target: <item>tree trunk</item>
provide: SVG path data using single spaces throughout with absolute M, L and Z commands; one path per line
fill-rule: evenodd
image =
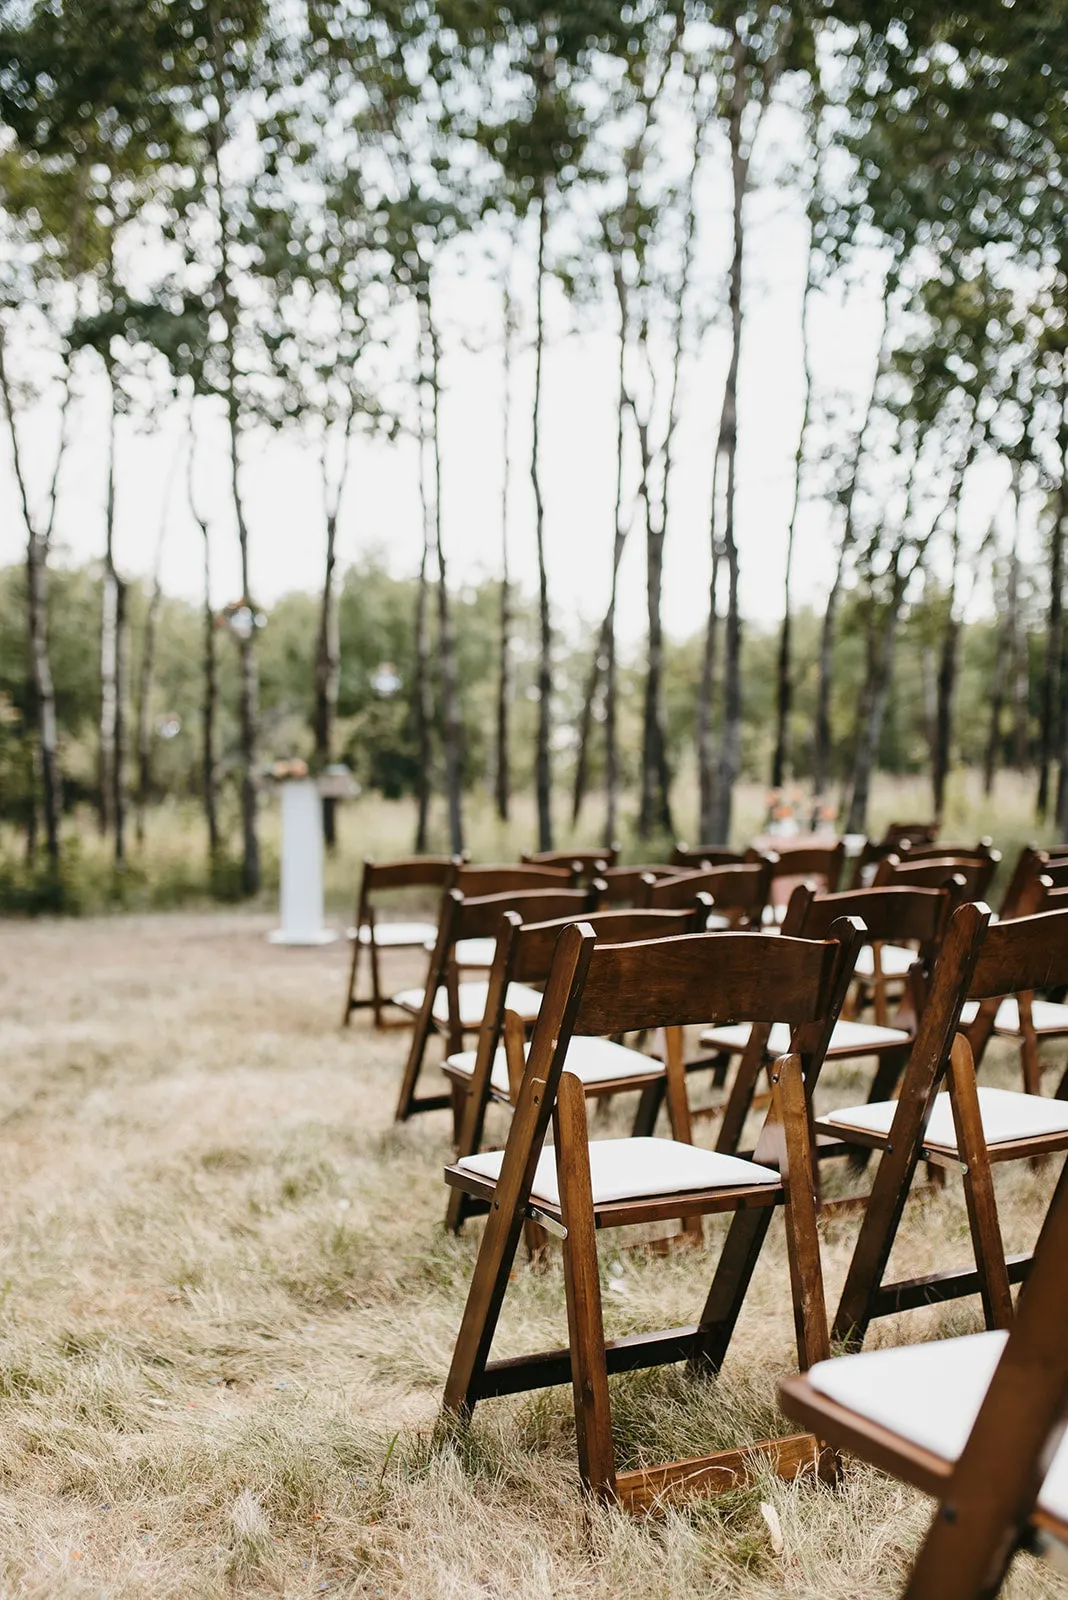
M 191 404 L 189 416 L 189 447 L 187 459 L 187 496 L 190 512 L 201 532 L 203 544 L 203 569 L 201 749 L 203 803 L 208 836 L 209 862 L 214 865 L 219 855 L 220 843 L 217 797 L 217 771 L 215 749 L 218 692 L 217 679 L 217 629 L 212 600 L 210 531 L 208 523 L 197 509 L 194 485 L 196 438 Z
M 610 596 L 603 627 L 605 744 L 605 783 L 606 813 L 604 843 L 610 847 L 618 837 L 618 811 L 620 780 L 618 736 L 618 681 L 615 619 L 618 593 L 618 574 L 629 530 L 623 516 L 624 454 L 624 417 L 626 401 L 625 362 L 628 327 L 626 299 L 620 303 L 620 316 L 617 415 L 617 469 L 615 495 L 613 547 Z M 574 820 L 577 821 L 581 795 L 576 775 Z M 584 749 L 580 745 L 580 759 Z
M 413 701 L 418 757 L 417 788 L 417 821 L 414 853 L 423 855 L 428 850 L 430 798 L 431 794 L 431 730 L 433 718 L 430 677 L 429 610 L 429 577 L 430 539 L 429 506 L 424 503 L 424 540 L 419 572 L 415 618 L 415 677 L 413 685 Z
M 511 646 L 511 594 L 509 548 L 509 504 L 511 485 L 511 368 L 513 325 L 513 311 L 510 289 L 506 281 L 504 296 L 501 528 L 501 572 L 498 623 L 498 669 L 496 723 L 495 800 L 498 817 L 506 823 L 509 817 L 511 785 L 509 750 L 509 717 L 512 689 Z
M 1019 590 L 1021 565 L 1019 556 L 1017 528 L 1010 557 L 1006 623 L 1009 633 L 1011 649 L 1012 741 L 1013 766 L 1021 772 L 1028 767 L 1030 738 L 1030 676 L 1026 629 L 1022 626 Z
M 547 223 L 547 199 L 544 185 L 539 194 L 536 288 L 535 376 L 532 415 L 532 443 L 530 472 L 534 501 L 539 590 L 540 651 L 538 675 L 538 719 L 535 768 L 539 851 L 553 848 L 551 804 L 551 710 L 552 684 L 552 634 L 544 540 L 544 511 L 540 475 L 540 436 L 544 339 L 544 290 Z
M 216 115 L 209 123 L 209 142 L 212 156 L 211 169 L 218 209 L 218 308 L 222 319 L 224 370 L 224 399 L 227 427 L 231 493 L 238 533 L 243 603 L 249 611 L 249 625 L 237 638 L 239 657 L 239 715 L 241 766 L 242 884 L 246 895 L 258 894 L 262 881 L 258 826 L 258 797 L 256 769 L 259 728 L 259 686 L 255 646 L 256 614 L 251 592 L 248 531 L 240 482 L 239 442 L 241 409 L 237 386 L 236 346 L 238 311 L 231 274 L 229 222 L 220 165 L 220 149 L 228 112 L 223 42 L 217 17 L 209 13 L 213 53 L 212 89 L 216 102 Z
M 335 585 L 338 509 L 331 506 L 326 515 L 326 550 L 316 650 L 315 680 L 314 748 L 318 767 L 324 768 L 332 759 L 333 734 L 339 688 L 340 658 L 337 600 Z M 336 799 L 327 796 L 323 803 L 324 838 L 327 848 L 333 850 L 336 845 Z
M 56 515 L 59 481 L 68 442 L 68 423 L 71 399 L 69 373 L 65 379 L 60 414 L 59 436 L 51 474 L 45 523 L 41 528 L 33 520 L 7 365 L 4 329 L 0 322 L 0 395 L 8 428 L 13 471 L 27 538 L 26 573 L 27 636 L 30 684 L 30 720 L 36 732 L 35 771 L 41 786 L 47 855 L 53 872 L 59 869 L 61 845 L 62 783 L 59 761 L 56 706 L 48 641 L 48 601 L 47 564 Z
M 672 830 L 665 734 L 662 708 L 663 636 L 661 610 L 664 528 L 650 526 L 647 521 L 646 599 L 647 603 L 647 666 L 643 712 L 642 778 L 638 826 L 639 837 L 647 840 L 656 824 L 668 836 Z
M 117 400 L 113 375 L 109 361 L 106 365 L 110 397 L 105 508 L 105 550 L 102 583 L 99 657 L 100 663 L 100 702 L 98 732 L 98 810 L 100 831 L 103 836 L 116 827 L 115 852 L 117 862 L 121 861 L 117 816 L 117 801 L 121 784 L 117 756 L 119 710 L 119 643 L 120 581 L 115 567 L 113 547 L 115 492 L 115 467 Z
M 138 784 L 137 789 L 136 838 L 139 849 L 143 849 L 145 836 L 145 818 L 151 790 L 151 699 L 154 673 L 157 630 L 162 597 L 162 588 L 158 561 L 147 608 L 139 674 L 137 708 L 136 712 Z
M 833 676 L 833 660 L 837 621 L 837 611 L 843 580 L 848 548 L 847 540 L 844 534 L 840 543 L 835 575 L 827 599 L 824 616 L 821 624 L 812 777 L 814 798 L 817 802 L 825 793 L 830 776 L 831 738 L 830 713 L 830 700 Z
M 1011 649 L 1011 639 L 1007 617 L 996 622 L 995 657 L 991 679 L 989 700 L 990 716 L 983 766 L 983 794 L 988 797 L 992 794 L 996 770 L 1001 748 L 1001 728 L 1007 670 Z
M 430 432 L 434 483 L 434 531 L 438 578 L 437 591 L 438 641 L 442 694 L 445 782 L 451 851 L 458 856 L 464 849 L 462 806 L 463 726 L 460 710 L 457 672 L 442 534 L 442 484 L 440 442 L 440 345 L 428 290 L 426 304 L 426 321 L 430 347 L 431 428 Z
M 951 611 L 944 631 L 938 666 L 937 679 L 934 758 L 932 780 L 935 818 L 944 816 L 946 783 L 951 764 L 953 721 L 953 709 L 958 667 L 960 632 L 960 619 Z
M 844 832 L 859 834 L 866 832 L 871 781 L 875 766 L 891 687 L 894 650 L 901 608 L 911 572 L 902 573 L 903 537 L 895 545 L 888 574 L 890 589 L 880 615 L 873 595 L 873 614 L 869 625 L 867 674 L 858 714 L 859 723 L 853 770 L 851 799 Z M 910 481 L 905 520 L 912 491 Z
M 801 501 L 802 481 L 810 423 L 812 384 L 811 355 L 809 346 L 810 308 L 816 285 L 814 267 L 816 255 L 811 215 L 806 279 L 802 302 L 800 335 L 802 346 L 804 391 L 802 413 L 794 461 L 792 506 L 788 526 L 783 593 L 783 611 L 777 660 L 776 731 L 770 776 L 772 789 L 781 790 L 786 780 L 790 763 L 790 721 L 793 699 L 791 589 L 797 520 Z M 819 185 L 817 152 L 817 171 L 813 181 L 813 196 L 818 191 Z
M 742 719 L 741 646 L 741 621 L 739 609 L 739 559 L 735 528 L 736 468 L 738 434 L 737 407 L 741 344 L 744 249 L 744 205 L 750 159 L 742 151 L 742 121 L 746 103 L 745 72 L 747 54 L 745 46 L 736 33 L 733 55 L 734 83 L 728 118 L 732 189 L 732 250 L 728 296 L 731 342 L 717 446 L 725 471 L 722 548 L 727 565 L 728 585 L 724 641 L 723 715 L 709 816 L 709 830 L 703 842 L 726 845 L 730 832 L 734 784 L 740 771 Z
M 699 792 L 699 811 L 698 832 L 701 840 L 707 843 L 713 822 L 714 775 L 713 754 L 713 709 L 718 647 L 718 589 L 721 553 L 714 531 L 715 513 L 713 509 L 713 519 L 708 621 L 705 631 L 697 713 L 697 741 Z M 715 504 L 716 476 L 714 471 L 713 482 L 713 508 Z
M 1050 589 L 1047 628 L 1040 697 L 1039 759 L 1036 810 L 1039 820 L 1045 820 L 1049 809 L 1051 764 L 1056 754 L 1056 727 L 1058 715 L 1058 694 L 1062 649 L 1063 605 L 1063 528 L 1059 513 L 1050 528 Z

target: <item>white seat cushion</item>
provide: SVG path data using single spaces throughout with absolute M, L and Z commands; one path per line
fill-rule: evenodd
M 1068 1131 L 1068 1103 L 1016 1091 L 979 1087 L 978 1095 L 984 1138 L 989 1146 L 1021 1139 Z M 898 1105 L 898 1101 L 885 1101 L 842 1109 L 820 1117 L 818 1121 L 839 1127 L 863 1129 L 883 1135 L 888 1135 Z M 926 1135 L 927 1142 L 955 1150 L 957 1146 L 949 1094 L 943 1091 L 936 1096 Z
M 779 1173 L 757 1164 L 668 1139 L 648 1138 L 627 1138 L 591 1142 L 589 1147 L 594 1205 L 634 1199 L 748 1185 L 778 1185 L 781 1181 Z M 547 1147 L 540 1154 L 532 1190 L 532 1198 L 554 1206 L 559 1204 L 555 1149 Z M 496 1182 L 505 1152 L 497 1151 L 462 1158 L 457 1164 L 461 1168 Z
M 1032 1020 L 1036 1034 L 1068 1034 L 1068 1005 L 1036 999 L 1032 1002 Z M 1014 995 L 1001 1000 L 996 1016 L 995 1031 L 1003 1036 L 1018 1037 L 1020 1032 L 1019 1007 Z M 962 1009 L 961 1022 L 963 1026 L 969 1026 L 974 1022 L 979 1010 L 979 1002 L 967 1001 Z
M 436 929 L 433 924 L 420 922 L 388 922 L 376 922 L 374 929 L 374 943 L 380 947 L 424 947 L 429 940 L 432 949 L 436 936 Z M 371 944 L 371 927 L 364 925 L 358 929 L 350 928 L 347 935 L 351 939 L 357 938 L 362 946 Z
M 906 1044 L 910 1042 L 910 1036 L 906 1031 L 840 1019 L 833 1029 L 828 1055 L 860 1055 L 883 1046 Z M 750 1038 L 751 1024 L 746 1023 L 708 1029 L 700 1035 L 700 1044 L 731 1052 L 743 1052 Z M 768 1049 L 772 1057 L 787 1053 L 790 1047 L 790 1029 L 786 1024 L 775 1023 L 770 1030 Z
M 458 984 L 460 1019 L 465 1032 L 480 1028 L 485 1011 L 489 985 L 485 981 Z M 512 983 L 507 987 L 506 1008 L 515 1011 L 525 1022 L 536 1020 L 542 995 L 524 984 Z M 401 991 L 393 997 L 393 1004 L 417 1014 L 422 1008 L 425 990 L 420 988 Z M 449 1019 L 447 990 L 441 986 L 435 997 L 432 1014 L 435 1021 L 445 1026 Z
M 490 968 L 494 960 L 496 949 L 496 941 L 492 938 L 473 938 L 457 940 L 453 948 L 453 953 L 457 966 L 465 968 Z M 432 937 L 424 945 L 429 954 L 436 948 L 436 938 Z
M 917 959 L 917 952 L 910 948 L 887 943 L 882 945 L 880 951 L 880 970 L 885 977 L 898 978 L 905 976 Z M 856 963 L 855 970 L 857 976 L 868 978 L 874 977 L 874 954 L 871 945 L 863 945 Z
M 1008 1338 L 1004 1331 L 992 1331 L 923 1344 L 842 1356 L 817 1363 L 807 1372 L 808 1381 L 820 1393 L 853 1412 L 951 1463 L 959 1459 Z M 1062 1520 L 1068 1518 L 1068 1436 L 1057 1451 L 1038 1499 L 1043 1509 Z
M 661 1062 L 645 1054 L 597 1037 L 579 1036 L 572 1038 L 565 1057 L 565 1066 L 587 1086 L 621 1078 L 663 1074 L 664 1069 Z M 504 1047 L 497 1049 L 491 1074 L 491 1084 L 495 1090 L 506 1093 L 510 1090 Z M 474 1071 L 476 1051 L 470 1050 L 447 1057 L 447 1065 L 469 1077 Z

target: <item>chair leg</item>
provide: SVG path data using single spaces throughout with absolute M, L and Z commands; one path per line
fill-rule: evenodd
M 1024 1091 L 1029 1094 L 1040 1095 L 1042 1069 L 1037 1038 L 1032 1025 L 1023 1027 L 1021 1042 L 1021 1061 Z
M 371 982 L 372 988 L 372 1004 L 375 1029 L 381 1031 L 384 1026 L 383 1008 L 384 1008 L 379 961 L 379 948 L 374 936 L 374 928 L 372 924 L 369 948 Z
M 747 1116 L 751 1107 L 761 1069 L 766 1063 L 765 1048 L 769 1030 L 766 1024 L 754 1024 L 748 1044 L 740 1059 L 724 1110 L 723 1118 L 716 1144 L 717 1153 L 737 1154 Z
M 585 1095 L 580 1079 L 565 1071 L 561 1077 L 554 1117 L 556 1152 L 562 1219 L 568 1234 L 562 1246 L 579 1466 L 584 1487 L 601 1501 L 615 1499 L 616 1481 L 604 1339 L 603 1316 L 597 1262 L 596 1229 L 591 1186 Z
M 652 1136 L 660 1109 L 665 1097 L 665 1080 L 661 1079 L 649 1085 L 641 1091 L 632 1129 L 632 1137 L 647 1137 Z
M 885 1052 L 879 1059 L 868 1097 L 868 1104 L 880 1103 L 892 1098 L 908 1062 L 909 1048 Z M 857 1146 L 849 1156 L 850 1168 L 855 1172 L 863 1172 L 869 1165 L 873 1153 L 870 1149 Z
M 988 1152 L 983 1135 L 972 1056 L 966 1038 L 957 1034 L 952 1048 L 948 1081 L 958 1149 L 963 1165 L 963 1183 L 986 1327 L 1007 1329 L 1013 1321 L 1014 1312 Z
M 422 1066 L 431 1026 L 431 1009 L 435 991 L 428 987 L 422 1009 L 414 1027 L 395 1114 L 395 1120 L 404 1121 L 412 1114 L 416 1089 Z
M 348 1027 L 350 1023 L 358 985 L 359 965 L 361 946 L 359 936 L 360 928 L 354 929 L 356 936 L 353 941 L 353 952 L 350 966 L 348 984 L 341 1023 L 342 1028 Z

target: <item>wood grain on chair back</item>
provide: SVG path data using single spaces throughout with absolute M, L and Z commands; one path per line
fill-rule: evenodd
M 769 940 L 759 933 L 704 933 L 618 945 L 597 945 L 593 950 L 572 1027 L 574 1033 L 599 1035 L 668 1026 L 746 1021 L 787 1023 L 790 1027 L 811 1022 L 827 1013 L 842 973 L 843 951 L 862 941 L 862 930 L 845 918 L 828 941 L 785 939 Z
M 999 863 L 1001 857 L 974 859 L 947 856 L 930 858 L 915 862 L 890 855 L 881 862 L 875 875 L 874 887 L 895 885 L 937 887 L 943 886 L 954 876 L 964 881 L 963 897 L 978 901 L 985 895 Z
M 769 857 L 742 865 L 732 865 L 704 870 L 681 871 L 669 878 L 654 879 L 647 877 L 643 904 L 650 909 L 677 909 L 695 905 L 700 894 L 710 897 L 715 911 L 729 917 L 737 916 L 758 927 L 768 899 L 770 878 L 773 864 Z
M 459 857 L 427 857 L 406 858 L 377 862 L 367 857 L 363 864 L 363 889 L 361 898 L 372 892 L 415 887 L 445 888 L 451 886 L 462 863 Z
M 461 939 L 497 937 L 504 912 L 514 911 L 522 920 L 543 921 L 564 918 L 577 919 L 590 910 L 590 890 L 560 886 L 520 889 L 481 896 L 465 895 L 455 888 L 448 891 L 444 897 L 441 925 L 446 933 L 446 943 L 451 944 Z
M 828 846 L 814 845 L 791 847 L 788 838 L 775 843 L 774 863 L 771 875 L 773 881 L 785 878 L 804 880 L 819 880 L 820 886 L 828 892 L 834 892 L 838 887 L 845 858 L 845 844 L 841 839 Z M 760 853 L 753 848 L 747 853 L 746 860 L 753 861 L 760 860 Z
M 464 865 L 457 870 L 453 886 L 466 896 L 483 897 L 500 893 L 556 887 L 575 887 L 582 873 L 576 864 L 565 867 L 539 866 L 528 864 L 502 864 L 498 865 Z
M 614 867 L 618 862 L 620 847 L 617 843 L 597 849 L 585 849 L 531 852 L 522 853 L 520 859 L 523 864 L 568 868 L 577 863 L 585 875 L 598 874 L 605 868 Z
M 744 864 L 746 860 L 746 853 L 715 846 L 690 846 L 680 841 L 673 850 L 671 859 L 673 864 L 680 867 L 700 868 L 705 865 L 712 867 Z
M 895 886 L 849 890 L 827 895 L 818 894 L 805 885 L 799 885 L 792 895 L 783 924 L 783 932 L 799 937 L 823 938 L 838 917 L 849 915 L 858 918 L 864 923 L 868 940 L 872 942 L 916 943 L 933 949 L 944 935 L 949 917 L 959 900 L 960 888 Z
M 1068 984 L 1068 909 L 1058 909 L 989 925 L 968 987 L 971 998 L 979 1000 Z
M 584 926 L 592 928 L 598 943 L 617 943 L 660 938 L 692 932 L 698 911 L 691 908 L 679 910 L 608 910 L 585 915 L 582 919 Z M 508 919 L 515 928 L 510 980 L 528 983 L 543 982 L 547 979 L 560 932 L 574 917 L 517 925 L 514 911 Z

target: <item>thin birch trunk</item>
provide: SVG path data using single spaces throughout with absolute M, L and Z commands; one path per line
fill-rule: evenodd
M 618 735 L 618 684 L 616 632 L 615 623 L 618 593 L 618 574 L 629 530 L 623 515 L 624 463 L 624 409 L 626 400 L 625 359 L 627 332 L 625 305 L 621 310 L 618 380 L 617 430 L 617 466 L 614 517 L 613 551 L 610 596 L 604 624 L 605 734 L 605 795 L 606 799 L 605 844 L 611 846 L 617 840 L 620 779 Z M 575 819 L 578 811 L 579 793 L 576 787 Z
M 983 763 L 983 794 L 988 797 L 992 794 L 1002 740 L 1002 721 L 1007 673 L 1011 651 L 1011 638 L 1007 617 L 1003 620 L 998 616 L 996 623 L 995 658 L 991 677 L 989 699 L 990 716 Z
M 511 486 L 511 372 L 513 313 L 510 289 L 506 282 L 504 297 L 501 528 L 501 573 L 499 603 L 498 673 L 496 720 L 495 800 L 498 817 L 505 822 L 509 819 L 511 783 L 509 751 L 509 715 L 512 691 L 511 646 L 511 593 L 509 551 L 509 502 Z
M 217 792 L 216 729 L 218 692 L 217 647 L 217 627 L 212 601 L 210 525 L 198 509 L 195 494 L 195 462 L 196 440 L 192 405 L 189 414 L 189 447 L 187 459 L 187 496 L 190 512 L 201 532 L 203 553 L 201 748 L 202 794 L 208 838 L 209 862 L 213 867 L 220 852 Z
M 543 183 L 539 194 L 536 287 L 535 375 L 532 414 L 532 439 L 530 473 L 535 509 L 535 525 L 539 590 L 540 653 L 537 682 L 538 692 L 538 719 L 535 770 L 539 850 L 550 850 L 553 846 L 551 803 L 552 774 L 551 767 L 552 632 L 544 538 L 544 510 L 540 471 L 540 449 L 544 332 L 544 291 L 547 224 L 547 195 Z
M 146 612 L 139 673 L 136 713 L 137 769 L 138 778 L 135 823 L 136 842 L 139 849 L 144 848 L 146 812 L 151 789 L 151 705 L 159 614 L 163 595 L 161 566 L 174 477 L 179 461 L 177 453 L 166 485 L 153 565 L 152 583 Z
M 47 856 L 53 872 L 59 869 L 61 854 L 62 780 L 58 751 L 58 725 L 49 647 L 48 562 L 57 509 L 60 474 L 69 441 L 68 424 L 71 399 L 69 376 L 64 383 L 57 450 L 53 463 L 43 525 L 38 525 L 31 511 L 27 479 L 7 366 L 4 329 L 0 324 L 0 392 L 9 435 L 14 475 L 27 538 L 26 558 L 27 642 L 30 668 L 31 716 L 36 735 L 35 771 L 40 784 Z
M 464 733 L 460 707 L 455 651 L 442 532 L 443 527 L 440 434 L 440 344 L 428 288 L 425 310 L 430 353 L 431 424 L 430 435 L 434 498 L 434 532 L 438 579 L 437 590 L 438 642 L 442 695 L 445 784 L 451 851 L 457 855 L 463 853 L 462 778 Z
M 336 577 L 336 551 L 339 516 L 348 475 L 356 410 L 351 400 L 344 431 L 342 461 L 336 483 L 331 485 L 327 457 L 327 440 L 323 440 L 321 463 L 325 533 L 325 554 L 315 658 L 315 700 L 313 724 L 314 747 L 317 764 L 322 769 L 333 759 L 333 740 L 340 680 L 340 642 Z M 328 849 L 335 849 L 337 800 L 329 795 L 323 802 L 324 841 Z

